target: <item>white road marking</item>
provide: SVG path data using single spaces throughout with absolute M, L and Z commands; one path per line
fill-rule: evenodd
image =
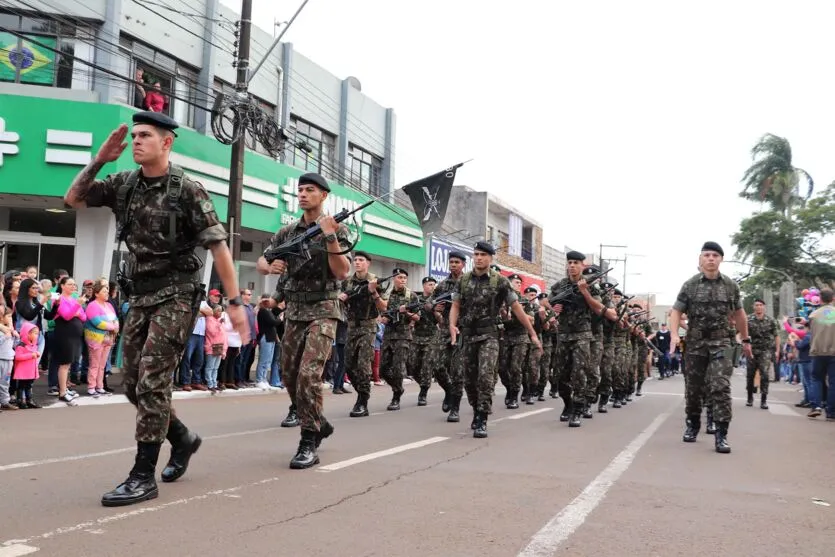
M 528 545 L 519 553 L 517 557 L 544 557 L 553 555 L 561 543 L 568 539 L 583 523 L 588 516 L 605 497 L 608 491 L 620 477 L 630 466 L 638 452 L 672 413 L 672 409 L 660 415 L 622 451 L 610 463 L 579 495 L 535 534 Z
M 434 437 L 415 442 L 368 454 L 356 457 L 343 461 L 317 468 L 316 470 L 322 472 L 331 472 L 376 459 L 392 455 L 444 441 L 449 439 L 449 437 Z
M 802 415 L 784 404 L 775 404 L 773 403 L 769 405 L 769 412 L 775 415 L 787 416 L 802 417 Z
M 491 423 L 495 424 L 505 420 L 517 420 L 525 418 L 534 415 L 550 411 L 555 409 L 552 407 L 548 407 L 546 408 L 542 408 L 535 410 L 507 416 L 492 421 L 488 419 L 488 427 Z
M 39 539 L 43 540 L 70 533 L 89 530 L 91 528 L 125 520 L 133 517 L 166 509 L 171 507 L 183 505 L 217 496 L 227 496 L 231 493 L 245 489 L 279 481 L 280 477 L 274 477 L 226 489 L 209 491 L 203 494 L 168 502 L 160 505 L 136 508 L 135 510 L 102 517 L 97 519 L 77 524 L 73 526 L 63 527 L 24 539 L 14 539 L 6 541 L 0 544 L 0 557 L 13 557 L 30 553 L 39 549 L 31 548 L 25 553 L 3 553 L 4 549 L 19 547 L 27 548 L 26 544 Z
M 0 547 L 0 557 L 18 557 L 30 554 L 39 551 L 38 547 L 34 547 L 20 544 L 15 544 L 13 545 L 9 545 L 4 547 Z

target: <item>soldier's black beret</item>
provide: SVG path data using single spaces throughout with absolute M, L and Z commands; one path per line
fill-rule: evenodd
M 577 251 L 571 250 L 573 251 L 569 251 L 566 255 L 566 259 L 569 261 L 573 260 L 578 261 L 585 261 L 586 257 L 583 253 Z
M 492 244 L 486 241 L 479 241 L 474 245 L 474 250 L 480 251 L 491 255 L 495 255 L 496 251 Z
M 314 185 L 327 192 L 332 191 L 326 180 L 320 175 L 317 173 L 311 172 L 301 175 L 298 179 L 298 185 L 310 184 Z
M 614 295 L 623 296 L 623 294 L 619 289 L 615 288 L 613 291 L 613 293 Z
M 457 258 L 461 260 L 462 262 L 466 261 L 466 255 L 459 251 L 455 250 L 451 250 L 448 254 L 448 258 Z
M 358 257 L 362 257 L 366 259 L 368 262 L 372 261 L 372 259 L 368 253 L 364 251 L 358 250 L 353 252 L 353 254 L 354 258 Z
M 437 283 L 436 279 L 430 276 L 427 276 L 422 279 L 422 284 L 425 284 L 430 282 Z
M 178 135 L 173 131 L 180 127 L 175 120 L 164 114 L 150 111 L 142 111 L 134 114 L 132 118 L 134 124 L 145 124 L 150 125 L 170 131 L 175 135 Z
M 538 294 L 537 299 L 539 300 L 548 299 L 548 294 L 543 292 L 543 293 Z
M 508 280 L 522 280 L 521 276 L 515 273 L 511 274 L 512 275 L 507 276 Z
M 536 293 L 538 293 L 538 291 L 535 287 L 531 286 L 528 287 L 524 289 L 524 291 L 525 294 L 533 292 Z
M 394 268 L 392 272 L 393 275 L 398 275 L 403 274 L 407 276 L 408 276 L 408 272 L 405 269 L 401 268 Z
M 600 268 L 594 265 L 589 265 L 589 266 L 583 269 L 582 274 L 585 275 L 589 275 L 593 274 L 598 273 L 600 272 Z
M 757 303 L 758 302 L 764 304 L 762 305 L 766 305 L 766 303 L 763 299 L 758 297 L 754 299 L 753 303 Z
M 724 252 L 722 248 L 718 243 L 712 241 L 708 241 L 703 244 L 701 251 L 703 252 L 706 251 L 712 251 L 716 252 L 720 254 L 720 256 L 724 257 Z

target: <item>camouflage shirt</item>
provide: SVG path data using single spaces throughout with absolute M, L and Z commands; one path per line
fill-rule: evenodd
M 420 311 L 420 320 L 414 323 L 413 329 L 415 342 L 420 342 L 425 343 L 429 341 L 434 340 L 438 333 L 438 327 L 433 308 L 431 308 L 427 311 L 425 307 L 421 307 Z M 420 295 L 417 295 L 417 301 L 423 303 L 434 298 L 434 294 L 427 296 L 421 293 Z
M 301 257 L 290 257 L 287 262 L 287 271 L 282 277 L 282 289 L 286 302 L 285 318 L 290 320 L 311 321 L 316 319 L 329 318 L 344 320 L 343 307 L 337 298 L 340 291 L 340 283 L 330 270 L 326 245 L 323 234 L 319 234 L 310 243 L 309 249 L 311 257 L 308 261 Z M 282 227 L 271 239 L 271 247 L 277 246 L 303 234 L 314 223 L 306 224 L 302 216 L 298 221 Z M 341 252 L 351 248 L 350 234 L 347 227 L 340 223 L 336 234 Z M 317 301 L 309 300 L 318 296 L 324 298 Z M 305 295 L 310 298 L 304 300 Z
M 706 347 L 722 347 L 728 345 L 728 319 L 732 313 L 742 308 L 739 287 L 735 281 L 723 274 L 712 280 L 700 273 L 685 281 L 672 308 L 688 316 L 687 344 L 689 351 Z
M 408 315 L 397 312 L 400 306 L 407 305 L 418 301 L 417 295 L 409 290 L 407 287 L 402 290 L 398 290 L 394 289 L 390 292 L 388 300 L 388 310 L 395 312 L 395 318 L 386 325 L 383 339 L 399 340 L 406 339 L 411 340 L 412 336 L 411 320 Z
M 225 242 L 228 236 L 217 216 L 213 203 L 202 185 L 187 176 L 183 177 L 176 213 L 175 239 L 176 255 L 172 258 L 172 242 L 170 236 L 170 212 L 167 175 L 153 178 L 146 178 L 140 173 L 135 191 L 125 198 L 124 208 L 118 206 L 117 195 L 121 187 L 126 187 L 132 171 L 123 171 L 93 182 L 85 200 L 88 207 L 108 207 L 113 211 L 118 222 L 126 221 L 125 242 L 129 252 L 128 267 L 131 279 L 138 283 L 143 280 L 170 277 L 176 270 L 187 276 L 200 270 L 203 263 L 193 252 L 198 245 L 208 249 L 218 242 Z M 173 279 L 171 284 L 150 294 L 134 297 L 131 303 L 137 306 L 153 305 L 178 293 L 191 293 L 194 288 L 194 280 L 179 285 Z
M 344 302 L 347 312 L 347 317 L 350 322 L 354 322 L 368 320 L 374 320 L 379 314 L 374 300 L 367 288 L 367 283 L 378 278 L 373 274 L 368 272 L 363 280 L 359 278 L 356 273 L 352 275 L 344 282 L 342 291 L 350 294 L 358 289 L 361 291 L 354 296 L 349 298 Z M 384 289 L 378 283 L 377 290 L 378 294 L 385 300 L 387 296 Z
M 492 270 L 479 276 L 473 272 L 465 273 L 457 283 L 453 292 L 453 299 L 459 302 L 460 306 L 459 321 L 457 325 L 463 336 L 470 342 L 476 342 L 490 338 L 498 338 L 496 327 L 499 309 L 504 302 L 509 308 L 518 298 L 507 278 Z M 490 327 L 495 330 L 489 332 Z
M 524 324 L 518 320 L 509 307 L 507 309 L 508 319 L 504 321 L 504 338 L 511 341 L 527 343 L 529 342 L 528 334 Z M 534 324 L 536 332 L 541 334 L 541 322 L 539 325 L 540 329 L 536 331 L 536 324 L 538 319 L 537 314 L 538 305 L 532 303 L 523 298 L 522 295 L 514 291 L 525 314 L 530 317 L 534 317 Z
M 449 293 L 454 291 L 459 279 L 454 278 L 451 274 L 436 286 L 433 296 L 437 297 L 443 294 Z M 442 313 L 443 321 L 440 327 L 441 336 L 448 338 L 449 334 L 448 323 L 449 325 L 449 315 L 452 305 L 451 303 L 444 304 Z
M 591 322 L 592 316 L 592 312 L 585 300 L 580 296 L 574 296 L 574 300 L 572 304 L 563 305 L 562 311 L 559 317 L 560 328 L 559 329 L 559 336 L 561 340 L 590 340 L 593 338 Z M 564 278 L 551 286 L 551 294 L 553 295 L 574 283 L 568 278 Z
M 748 318 L 748 333 L 750 337 L 753 350 L 762 351 L 768 351 L 772 352 L 776 350 L 775 338 L 777 337 L 779 329 L 776 320 L 766 315 L 761 319 L 752 314 Z

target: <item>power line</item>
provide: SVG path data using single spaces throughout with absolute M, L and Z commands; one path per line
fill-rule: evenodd
M 202 36 L 197 34 L 190 30 L 177 23 L 171 19 L 161 14 L 157 11 L 149 7 L 144 3 L 137 0 L 133 0 L 133 2 L 168 22 L 176 26 L 190 34 L 211 45 L 217 48 L 222 51 L 225 51 L 225 49 L 216 44 Z

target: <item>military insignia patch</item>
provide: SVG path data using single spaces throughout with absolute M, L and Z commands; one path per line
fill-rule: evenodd
M 203 213 L 209 213 L 214 211 L 214 208 L 212 203 L 210 200 L 206 200 L 201 203 L 201 206 Z

